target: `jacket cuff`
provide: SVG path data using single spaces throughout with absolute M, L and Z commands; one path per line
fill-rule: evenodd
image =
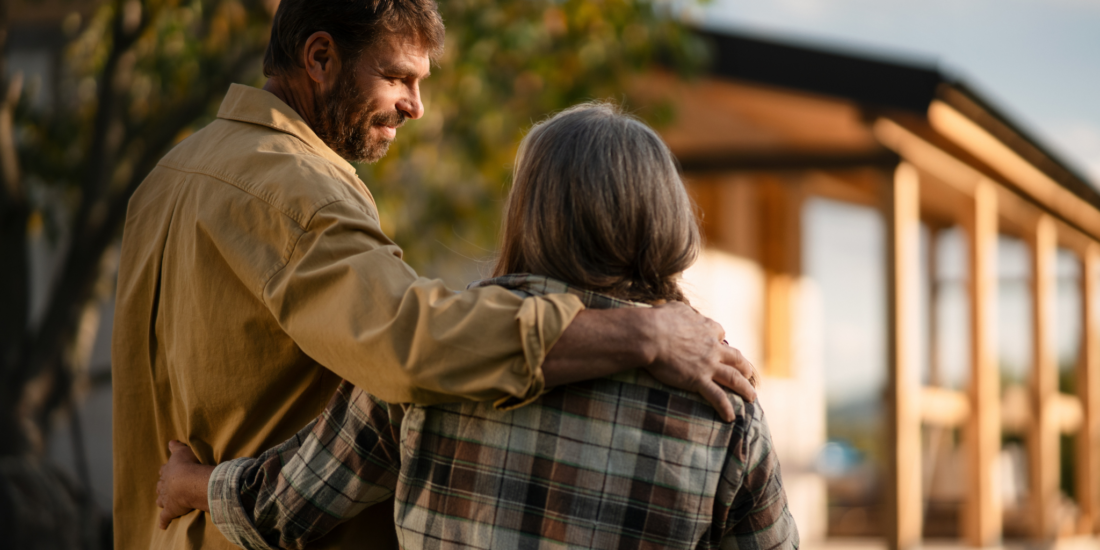
M 221 463 L 212 471 L 208 484 L 208 500 L 211 521 L 231 543 L 249 550 L 278 550 L 266 542 L 257 530 L 250 515 L 246 510 L 240 499 L 240 483 L 255 459 L 244 457 Z
M 517 374 L 522 377 L 526 376 L 529 380 L 528 388 L 521 396 L 507 396 L 496 401 L 493 405 L 499 410 L 512 410 L 531 403 L 547 391 L 542 368 L 546 355 L 578 313 L 585 309 L 580 299 L 573 295 L 565 293 L 525 298 L 515 318 L 519 326 L 521 341 L 524 352 L 524 361 L 516 363 Z

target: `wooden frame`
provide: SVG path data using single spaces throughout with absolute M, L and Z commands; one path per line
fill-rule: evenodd
M 1082 425 L 1078 432 L 1076 473 L 1078 502 L 1081 512 L 1078 534 L 1100 534 L 1100 244 L 1093 242 L 1082 251 L 1082 268 L 1081 287 L 1083 323 L 1082 345 L 1078 375 L 1078 395 L 1082 405 L 1083 415 Z
M 1038 539 L 1053 538 L 1057 533 L 1056 519 L 1058 515 L 1060 462 L 1058 414 L 1055 408 L 1058 395 L 1058 372 L 1055 339 L 1056 266 L 1058 234 L 1054 221 L 1050 216 L 1040 215 L 1028 240 L 1032 255 L 1031 293 L 1033 313 L 1033 363 L 1030 383 L 1031 423 L 1028 435 L 1030 514 L 1034 536 Z
M 969 394 L 972 412 L 965 433 L 969 483 L 963 517 L 963 533 L 969 545 L 982 547 L 998 544 L 1002 536 L 1002 514 L 997 463 L 1001 447 L 1000 406 L 1000 377 L 997 357 L 996 324 L 998 209 L 997 193 L 994 182 L 982 179 L 975 186 L 971 210 L 963 221 L 969 245 L 971 332 L 971 379 Z
M 887 430 L 890 435 L 887 451 L 889 476 L 887 480 L 888 517 L 887 544 L 893 550 L 904 550 L 917 547 L 921 539 L 923 512 L 921 497 L 920 413 L 918 397 L 919 347 L 919 295 L 920 273 L 919 250 L 919 174 L 915 167 L 907 163 L 898 165 L 893 183 L 886 188 L 884 204 L 887 236 L 888 316 L 888 348 L 890 369 L 887 385 Z
M 810 193 L 868 206 L 879 199 L 885 222 L 888 325 L 888 378 L 886 392 L 886 431 L 885 528 L 888 547 L 897 550 L 919 547 L 923 528 L 922 426 L 962 429 L 967 475 L 960 527 L 968 546 L 991 547 L 1001 543 L 1004 525 L 1001 494 L 1001 437 L 1006 432 L 1027 434 L 1032 526 L 1035 539 L 1049 539 L 1060 533 L 1059 437 L 1075 433 L 1079 440 L 1075 461 L 1080 517 L 1077 533 L 1100 533 L 1100 209 L 1088 193 L 1054 180 L 1026 151 L 994 134 L 982 120 L 940 95 L 923 115 L 877 110 L 871 133 L 890 153 L 847 155 L 824 149 L 810 155 L 788 143 L 770 156 L 706 153 L 683 159 L 692 172 L 749 172 L 754 178 L 751 248 L 765 272 L 764 355 L 771 376 L 792 374 L 790 277 L 801 272 L 792 235 L 798 233 L 800 198 Z M 920 222 L 934 229 L 959 224 L 965 231 L 968 244 L 971 358 L 971 382 L 965 391 L 920 386 L 921 322 Z M 1014 405 L 1002 407 L 997 339 L 998 235 L 1014 235 L 1029 243 L 1033 252 L 1034 372 L 1028 388 L 1014 389 L 1009 395 Z M 1059 394 L 1054 336 L 1056 251 L 1059 244 L 1077 252 L 1083 260 L 1084 335 L 1078 372 L 1078 396 Z M 878 173 L 897 156 L 898 162 L 891 181 L 884 183 L 867 174 Z M 814 175 L 800 179 L 788 173 L 793 170 Z

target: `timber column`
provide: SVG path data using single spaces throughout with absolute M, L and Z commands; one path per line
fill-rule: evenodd
M 1060 458 L 1059 439 L 1060 433 L 1057 405 L 1058 385 L 1057 353 L 1055 348 L 1054 331 L 1056 292 L 1056 270 L 1057 232 L 1054 221 L 1049 215 L 1040 213 L 1029 241 L 1032 259 L 1031 290 L 1033 309 L 1033 345 L 1034 357 L 1030 383 L 1031 423 L 1028 434 L 1029 491 L 1033 536 L 1038 540 L 1052 539 L 1057 533 L 1056 518 L 1058 514 Z
M 886 187 L 884 210 L 887 231 L 888 361 L 889 374 L 886 388 L 887 422 L 887 452 L 886 507 L 887 547 L 893 550 L 909 550 L 920 545 L 923 522 L 921 491 L 921 453 L 919 400 L 919 339 L 920 311 L 919 296 L 920 274 L 919 249 L 920 228 L 919 213 L 919 177 L 917 169 L 908 163 L 901 163 L 896 170 L 893 184 Z
M 1081 287 L 1083 322 L 1081 354 L 1081 363 L 1078 370 L 1078 394 L 1081 401 L 1084 414 L 1077 441 L 1077 494 L 1081 512 L 1081 522 L 1078 530 L 1081 535 L 1100 534 L 1100 244 L 1092 241 L 1084 250 L 1082 256 Z
M 1002 537 L 1002 506 L 999 489 L 998 460 L 1001 447 L 1000 377 L 997 359 L 996 325 L 998 219 L 997 191 L 995 183 L 982 179 L 974 189 L 973 202 L 962 222 L 967 231 L 969 254 L 969 293 L 971 317 L 971 381 L 969 391 L 971 414 L 967 423 L 965 440 L 969 478 L 963 517 L 964 536 L 968 544 L 975 547 L 986 547 L 1000 544 Z

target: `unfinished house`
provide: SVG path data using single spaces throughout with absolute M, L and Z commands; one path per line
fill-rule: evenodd
M 874 535 L 889 548 L 910 549 L 935 536 L 954 545 L 984 547 L 1011 541 L 1096 540 L 1100 529 L 1100 245 L 1100 193 L 978 93 L 939 70 L 738 35 L 707 34 L 716 54 L 709 74 L 690 82 L 669 74 L 652 74 L 638 83 L 633 96 L 641 102 L 672 98 L 678 118 L 661 132 L 678 158 L 702 217 L 708 248 L 686 277 L 696 305 L 724 324 L 731 338 L 764 374 L 761 393 L 781 461 L 790 503 L 808 547 L 831 536 Z M 856 523 L 844 520 L 844 484 L 830 478 L 821 456 L 827 449 L 825 383 L 837 366 L 822 364 L 821 288 L 804 271 L 805 204 L 820 198 L 863 207 L 881 219 L 883 375 L 874 479 L 861 486 L 869 501 Z M 945 232 L 955 232 L 960 242 L 960 295 L 967 314 L 959 332 L 965 341 L 965 383 L 945 384 L 937 366 L 940 346 L 937 252 Z M 1055 327 L 1059 262 L 1076 264 L 1075 360 L 1060 375 L 1055 343 L 1062 331 Z M 999 253 L 1007 243 L 1017 243 L 1028 261 L 1022 283 L 1029 305 L 1020 315 L 999 313 Z M 1004 380 L 997 339 L 999 322 L 1027 323 L 1031 344 L 1024 377 Z

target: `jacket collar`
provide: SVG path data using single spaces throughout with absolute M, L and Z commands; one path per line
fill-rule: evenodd
M 320 139 L 299 114 L 273 94 L 264 90 L 239 84 L 232 84 L 219 109 L 217 116 L 219 118 L 261 125 L 295 136 L 328 160 L 355 173 L 354 167 L 330 148 Z

